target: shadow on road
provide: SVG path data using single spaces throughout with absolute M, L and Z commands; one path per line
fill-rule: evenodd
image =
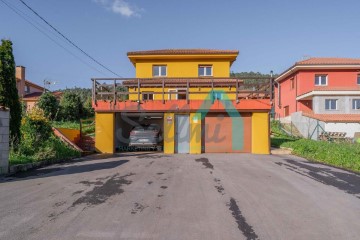
M 31 179 L 51 177 L 54 176 L 69 175 L 100 170 L 116 168 L 117 167 L 128 162 L 130 160 L 119 160 L 106 162 L 100 161 L 105 159 L 104 157 L 102 158 L 97 158 L 82 160 L 71 162 L 66 163 L 58 164 L 44 168 L 41 168 L 25 172 L 21 172 L 10 176 L 1 180 L 0 179 L 0 183 L 4 182 L 25 180 Z M 87 162 L 90 161 L 88 164 L 84 164 L 78 165 L 79 162 Z M 93 163 L 94 159 L 102 162 Z M 111 156 L 116 158 L 116 155 Z
M 360 175 L 355 173 L 347 172 L 333 168 L 327 167 L 319 163 L 297 161 L 292 159 L 283 159 L 287 163 L 280 162 L 276 162 L 276 165 L 283 166 L 287 169 L 296 173 L 327 185 L 335 187 L 339 189 L 355 196 L 360 199 Z

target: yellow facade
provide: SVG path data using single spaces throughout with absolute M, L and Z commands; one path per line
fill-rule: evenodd
M 201 117 L 201 113 L 190 113 L 190 153 L 193 154 L 201 154 L 201 146 L 202 148 L 201 139 L 201 121 L 202 121 Z
M 164 116 L 164 130 L 163 134 L 164 144 L 163 149 L 164 147 L 164 153 L 167 154 L 173 154 L 175 150 L 175 145 L 174 141 L 175 137 L 175 114 L 173 113 L 165 113 Z
M 230 67 L 236 59 L 237 53 L 231 54 L 215 54 L 185 55 L 169 54 L 159 55 L 147 54 L 141 55 L 137 54 L 133 55 L 129 54 L 129 58 L 136 68 L 136 78 L 145 79 L 157 79 L 153 75 L 153 66 L 166 66 L 166 75 L 160 78 L 195 78 L 201 81 L 201 77 L 199 77 L 199 66 L 212 66 L 212 75 L 205 77 L 209 84 L 209 78 L 226 78 L 230 77 Z M 108 153 L 113 153 L 115 150 L 115 113 L 96 113 L 96 142 L 95 147 L 99 152 Z M 269 116 L 267 112 L 256 112 L 252 114 L 251 139 L 251 152 L 255 154 L 270 154 L 269 128 Z M 196 108 L 190 111 L 190 154 L 201 154 L 202 150 L 202 118 L 202 114 L 196 112 Z M 163 111 L 164 115 L 163 120 L 163 137 L 164 143 L 163 148 L 165 154 L 175 154 L 175 113 Z M 142 99 L 142 95 L 147 93 L 152 94 L 153 99 L 147 101 L 157 100 L 163 100 L 163 89 L 160 85 L 156 87 L 141 87 L 140 92 L 140 101 L 146 101 Z M 210 87 L 191 87 L 189 91 L 197 93 L 200 92 L 204 94 L 189 94 L 189 100 L 205 100 L 213 89 Z M 174 92 L 181 92 L 181 94 L 186 94 L 186 87 L 166 87 L 164 90 L 164 100 L 175 100 L 179 98 Z M 137 87 L 129 87 L 128 91 L 135 94 L 129 94 L 129 100 L 138 100 Z M 222 93 L 236 90 L 229 87 L 214 87 L 214 90 Z M 236 95 L 233 93 L 220 98 L 226 100 L 236 100 Z M 150 111 L 157 110 L 152 108 Z
M 138 60 L 136 63 L 136 78 L 153 78 L 153 65 L 167 65 L 167 77 L 172 78 L 198 77 L 198 67 L 201 65 L 211 65 L 213 69 L 213 77 L 230 77 L 230 60 L 226 59 L 214 59 L 210 60 L 205 58 L 192 60 L 186 59 L 177 59 L 173 60 L 170 55 L 168 60 Z
M 115 151 L 115 130 L 114 126 L 115 122 L 115 114 L 113 113 L 96 113 L 95 116 L 95 123 L 96 121 L 95 130 L 95 147 L 98 152 L 105 153 L 114 153 Z
M 267 113 L 253 113 L 252 116 L 252 153 L 257 154 L 270 154 L 270 149 L 269 128 L 269 114 Z
M 61 133 L 68 139 L 72 142 L 75 143 L 75 142 L 80 136 L 80 130 L 74 129 L 61 128 L 57 128 L 57 130 Z

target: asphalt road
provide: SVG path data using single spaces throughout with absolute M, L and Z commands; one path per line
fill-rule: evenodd
M 360 239 L 360 175 L 355 174 L 319 164 L 314 164 L 293 156 L 281 155 L 264 156 L 244 154 L 165 155 L 157 153 L 131 153 L 114 156 L 93 156 L 74 162 L 52 166 L 0 180 L 0 239 L 62 239 L 193 239 L 307 239 Z

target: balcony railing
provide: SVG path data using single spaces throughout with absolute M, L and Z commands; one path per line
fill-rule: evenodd
M 162 95 L 160 100 L 164 103 L 172 96 L 177 96 L 176 99 L 181 95 L 181 99 L 186 99 L 188 103 L 192 99 L 196 99 L 191 95 L 194 95 L 214 93 L 213 99 L 216 98 L 215 94 L 219 88 L 224 89 L 220 92 L 234 96 L 234 100 L 240 101 L 242 99 L 272 99 L 273 78 L 259 77 L 247 77 L 243 78 L 146 78 L 92 78 L 92 97 L 96 106 L 97 101 L 109 101 L 116 105 L 117 102 L 121 101 L 136 101 L 140 103 L 142 100 L 142 94 L 151 94 Z M 166 90 L 170 88 L 182 90 L 177 92 L 170 92 Z M 196 91 L 196 88 L 209 88 L 209 91 Z M 147 88 L 157 88 L 157 92 L 150 92 Z

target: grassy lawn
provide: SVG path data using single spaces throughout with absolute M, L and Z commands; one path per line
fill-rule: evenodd
M 272 123 L 272 128 L 273 136 L 271 139 L 271 145 L 274 147 L 284 147 L 293 149 L 293 154 L 307 159 L 311 161 L 320 162 L 334 166 L 346 169 L 353 171 L 360 172 L 360 144 L 340 143 L 336 143 L 321 141 L 317 141 L 306 139 L 298 139 L 287 136 L 281 132 L 281 131 L 275 123 Z
M 47 160 L 52 161 L 70 159 L 76 157 L 80 157 L 81 153 L 69 147 L 62 142 L 57 137 L 53 136 L 47 139 L 43 147 L 39 149 L 36 153 L 31 155 L 22 153 L 21 151 L 16 152 L 14 151 L 10 151 L 9 158 L 9 165 L 23 164 Z
M 59 128 L 78 129 L 77 130 L 81 129 L 80 128 L 80 124 L 79 122 L 63 121 L 54 121 L 51 123 L 52 127 Z

